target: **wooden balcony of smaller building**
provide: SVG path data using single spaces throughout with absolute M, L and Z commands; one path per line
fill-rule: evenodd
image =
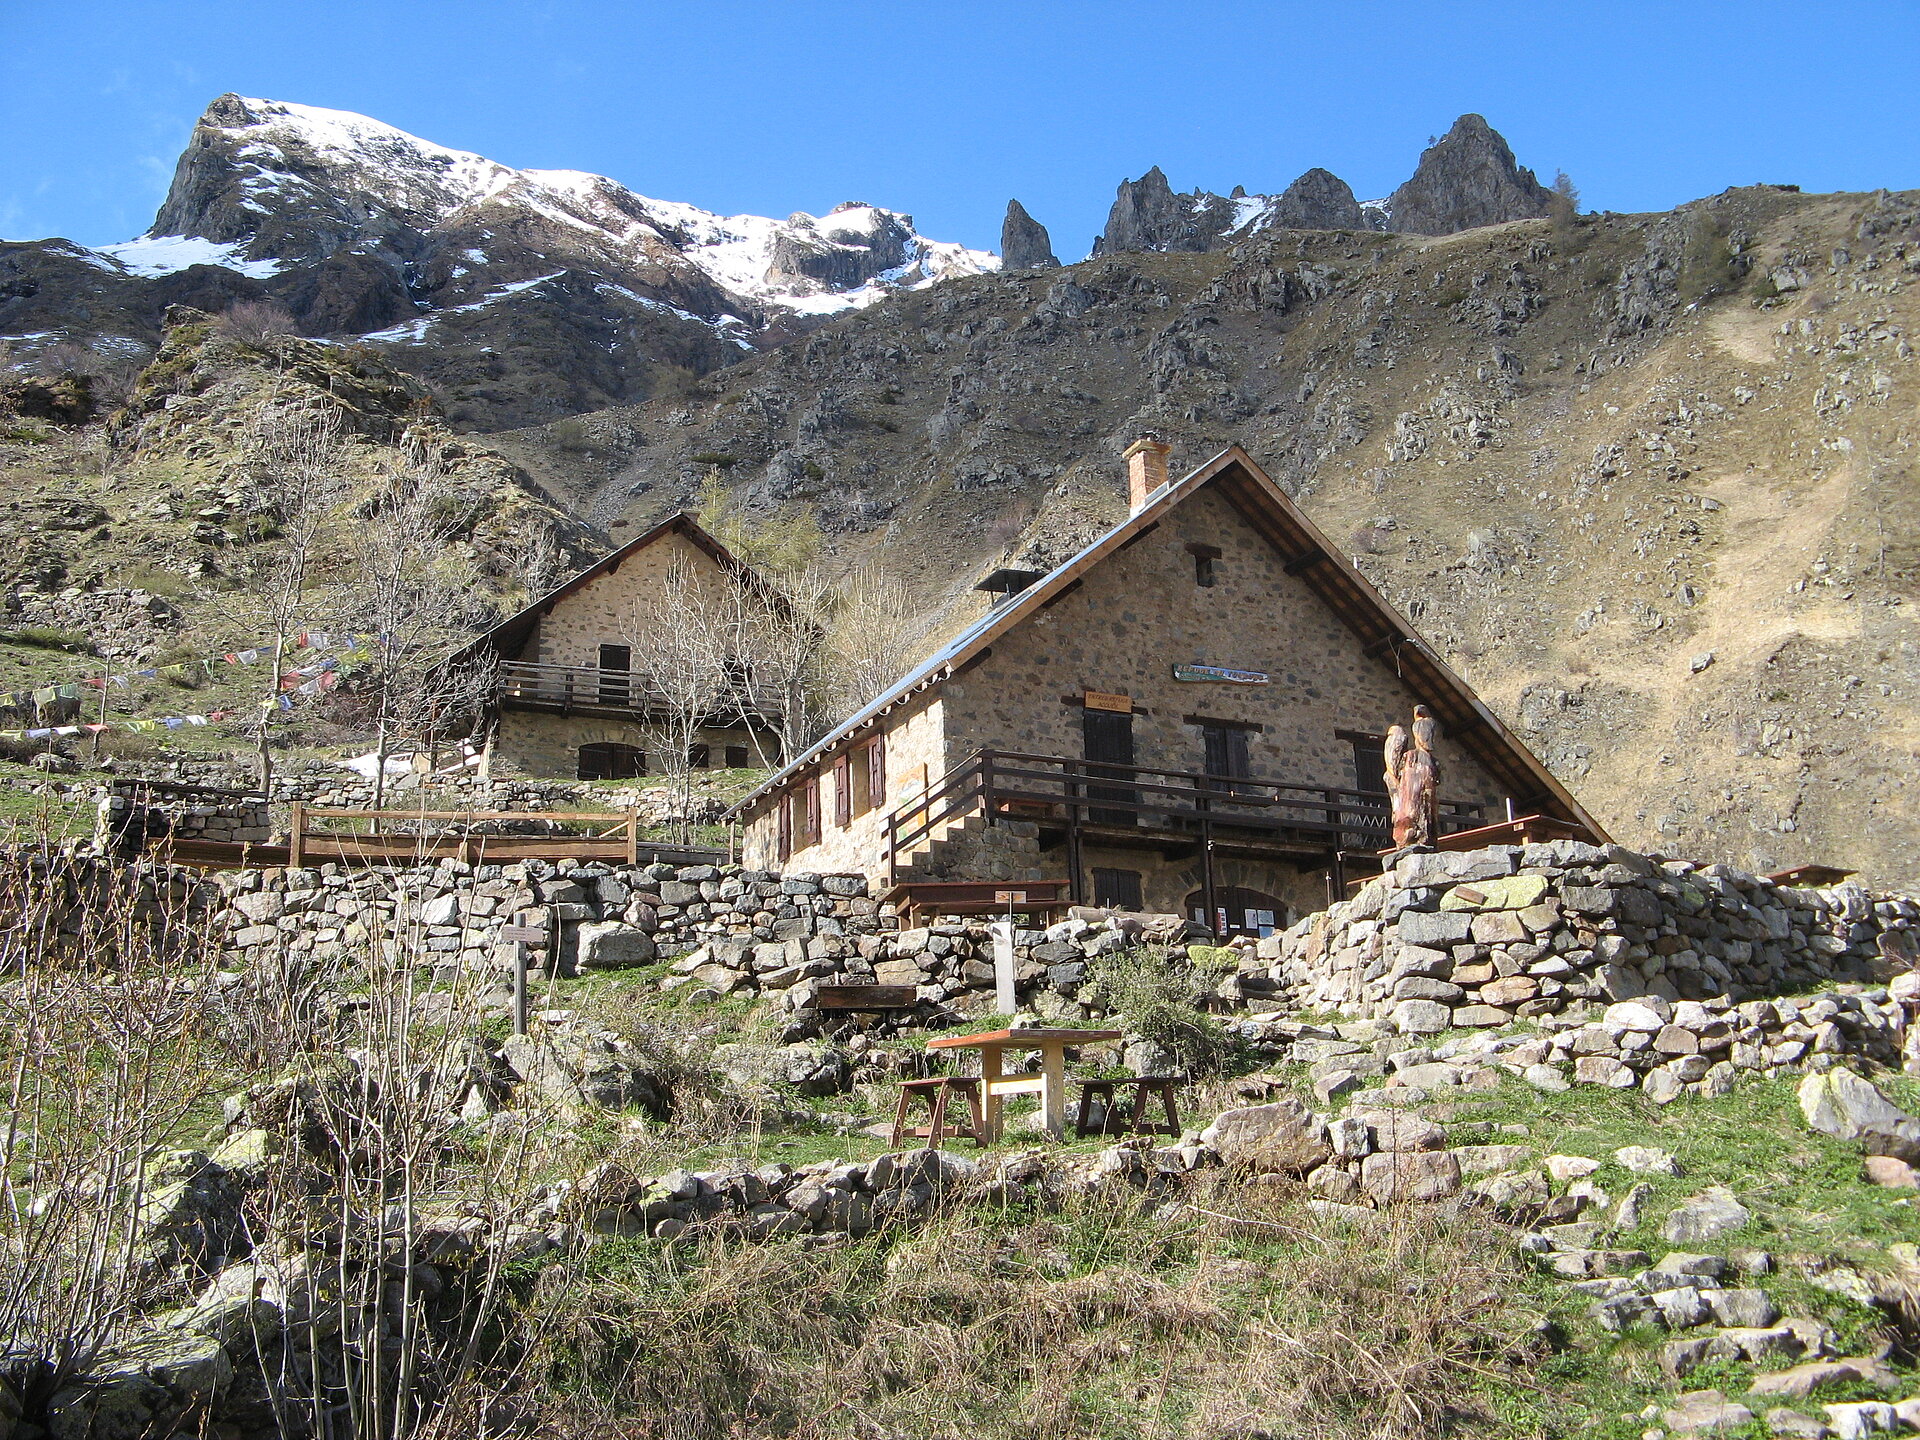
M 510 661 L 500 663 L 496 692 L 499 703 L 509 707 L 544 712 L 621 719 L 658 718 L 688 703 L 688 695 L 699 696 L 708 723 L 718 726 L 758 723 L 780 715 L 780 699 L 772 689 L 743 680 L 688 687 L 667 687 L 644 671 Z
M 1065 845 L 1068 875 L 1079 877 L 1082 846 L 1152 849 L 1169 859 L 1230 857 L 1342 866 L 1342 856 L 1372 856 L 1392 845 L 1390 802 L 1383 793 L 1062 757 L 982 749 L 887 818 L 886 841 L 890 869 L 897 875 L 915 855 L 964 825 L 1022 820 L 1036 825 L 1043 849 Z M 1443 798 L 1438 804 L 1441 837 L 1487 826 L 1491 807 L 1479 802 Z

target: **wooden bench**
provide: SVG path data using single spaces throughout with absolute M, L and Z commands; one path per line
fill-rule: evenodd
M 1164 1134 L 1178 1137 L 1181 1133 L 1175 1096 L 1180 1081 L 1175 1077 L 1151 1076 L 1100 1080 L 1083 1080 L 1075 1126 L 1077 1135 L 1084 1137 L 1097 1132 L 1135 1135 Z M 1159 1097 L 1164 1110 L 1165 1124 L 1154 1124 L 1147 1119 L 1147 1103 L 1150 1095 Z M 1120 1113 L 1116 1091 L 1122 1087 L 1132 1088 L 1131 1103 L 1125 1114 Z M 1090 1123 L 1091 1102 L 1096 1098 L 1102 1102 L 1103 1123 L 1097 1127 Z

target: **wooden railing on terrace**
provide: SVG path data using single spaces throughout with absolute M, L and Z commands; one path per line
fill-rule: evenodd
M 984 749 L 969 757 L 934 785 L 890 814 L 885 827 L 889 870 L 895 877 L 912 854 L 970 816 L 1060 823 L 1068 827 L 1070 843 L 1081 828 L 1096 828 L 1110 844 L 1117 830 L 1133 829 L 1145 836 L 1173 831 L 1327 848 L 1379 850 L 1391 844 L 1391 810 L 1382 793 Z M 1485 825 L 1489 806 L 1478 802 L 1441 800 L 1439 826 L 1442 835 Z
M 496 693 L 501 700 L 568 709 L 596 708 L 648 712 L 660 710 L 668 700 L 658 682 L 643 670 L 624 671 L 585 666 L 554 665 L 520 661 L 501 662 Z M 710 712 L 717 718 L 735 718 L 741 715 L 772 716 L 780 712 L 779 697 L 772 689 L 743 682 L 733 687 L 715 689 Z
M 436 812 L 393 810 L 319 809 L 293 805 L 286 863 L 295 867 L 332 861 L 368 865 L 423 862 L 452 857 L 475 863 L 511 863 L 518 860 L 571 858 L 635 864 L 655 860 L 679 864 L 718 863 L 730 858 L 726 851 L 653 841 L 640 836 L 638 812 L 482 811 Z

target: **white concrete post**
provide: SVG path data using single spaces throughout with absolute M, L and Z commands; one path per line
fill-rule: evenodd
M 996 1013 L 1010 1015 L 1017 1012 L 1015 980 L 1014 922 L 1010 919 L 991 922 L 990 929 L 993 939 L 993 959 L 996 999 Z

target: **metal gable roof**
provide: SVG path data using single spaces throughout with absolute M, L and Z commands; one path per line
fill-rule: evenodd
M 1600 837 L 1605 833 L 1534 754 L 1498 720 L 1457 673 L 1444 663 L 1278 485 L 1236 444 L 1150 496 L 1146 504 L 1005 604 L 989 612 L 747 796 L 729 813 L 740 814 L 785 785 L 902 701 L 943 681 L 1002 636 L 1045 608 L 1090 570 L 1203 488 L 1213 484 L 1283 558 L 1285 570 L 1302 578 L 1362 642 L 1367 656 L 1389 656 L 1403 679 L 1435 712 L 1449 737 L 1462 745 L 1528 809 L 1579 822 Z

